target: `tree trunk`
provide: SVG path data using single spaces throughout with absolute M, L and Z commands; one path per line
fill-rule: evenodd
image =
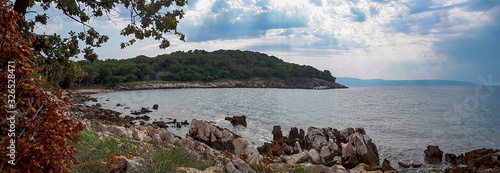
M 14 6 L 14 11 L 16 11 L 20 16 L 24 17 L 25 13 L 26 15 L 27 7 L 29 6 L 30 0 L 16 0 Z

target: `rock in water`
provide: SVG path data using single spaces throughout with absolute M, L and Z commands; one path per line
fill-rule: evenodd
M 273 132 L 272 130 L 273 137 L 273 141 L 278 141 L 283 138 L 283 133 L 282 135 L 281 127 L 279 126 L 273 126 Z
M 194 139 L 204 143 L 213 148 L 219 150 L 233 150 L 234 148 L 232 141 L 240 136 L 237 135 L 227 129 L 223 129 L 210 123 L 206 121 L 202 120 L 193 119 L 191 123 L 188 135 Z
M 159 108 L 158 104 L 154 104 L 152 108 L 152 109 L 157 110 L 158 110 L 158 106 Z
M 427 149 L 424 151 L 425 155 L 425 160 L 427 163 L 434 164 L 438 164 L 442 163 L 443 151 L 442 152 L 439 148 L 439 146 L 427 146 Z
M 225 121 L 226 120 L 230 121 L 233 126 L 241 125 L 245 127 L 247 127 L 246 116 L 235 116 L 231 117 L 225 117 Z

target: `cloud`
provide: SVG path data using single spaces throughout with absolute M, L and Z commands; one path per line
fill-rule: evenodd
M 228 2 L 221 0 L 214 1 L 199 1 L 193 6 L 196 12 L 190 11 L 186 12 L 186 19 L 181 20 L 179 29 L 187 35 L 187 41 L 199 42 L 211 40 L 222 39 L 256 38 L 265 34 L 265 31 L 271 29 L 286 28 L 305 27 L 307 22 L 304 14 L 300 12 L 300 8 L 286 6 L 269 8 L 271 2 L 265 1 L 254 2 L 252 1 L 232 1 Z M 211 10 L 205 10 L 208 6 Z M 193 22 L 201 20 L 203 22 Z
M 363 78 L 402 79 L 448 79 L 475 80 L 480 74 L 498 74 L 495 66 L 500 63 L 500 53 L 495 46 L 500 44 L 500 1 L 496 0 L 342 0 L 329 1 L 321 0 L 297 1 L 264 0 L 193 0 L 184 8 L 185 14 L 179 24 L 178 31 L 186 35 L 186 42 L 180 42 L 176 36 L 165 35 L 171 42 L 171 47 L 165 50 L 158 49 L 158 42 L 150 39 L 144 40 L 124 50 L 118 48 L 119 42 L 129 39 L 119 35 L 120 29 L 130 22 L 126 8 L 117 7 L 111 17 L 115 24 L 101 18 L 90 23 L 101 32 L 110 36 L 110 42 L 95 50 L 104 58 L 127 58 L 142 54 L 152 56 L 181 50 L 204 49 L 210 51 L 221 49 L 238 49 L 264 52 L 294 63 L 305 64 L 332 71 L 334 75 Z M 48 26 L 39 26 L 38 31 L 64 32 L 70 29 L 81 30 L 82 26 L 74 23 L 57 13 L 52 13 L 60 19 L 51 18 Z

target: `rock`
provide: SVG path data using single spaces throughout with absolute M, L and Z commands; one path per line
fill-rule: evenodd
M 163 131 L 159 133 L 162 140 L 163 140 L 168 144 L 174 144 L 178 142 L 180 140 L 177 137 L 170 132 L 164 129 L 160 129 L 162 130 L 163 130 Z
M 304 152 L 303 152 L 296 154 L 288 156 L 285 156 L 285 157 L 287 164 L 296 164 L 305 162 L 309 157 L 309 153 L 306 151 Z
M 390 162 L 386 159 L 384 159 L 382 163 L 382 165 L 390 165 Z
M 330 151 L 333 157 L 334 156 L 341 156 L 342 154 L 342 152 L 339 146 L 335 143 L 329 142 L 328 145 Z
M 232 141 L 236 138 L 241 137 L 226 129 L 223 129 L 210 123 L 206 121 L 201 120 L 193 119 L 191 123 L 188 135 L 194 139 L 204 143 L 213 148 L 219 150 L 233 150 L 234 148 Z
M 466 164 L 470 166 L 468 167 L 473 167 L 478 166 L 477 158 L 478 159 L 482 157 L 486 156 L 493 153 L 500 152 L 500 150 L 486 149 L 478 149 L 476 150 L 475 150 L 465 153 L 464 159 Z M 483 159 L 485 159 L 484 157 Z M 497 159 L 498 161 L 498 158 Z
M 152 137 L 151 142 L 156 145 L 158 145 L 163 144 L 163 140 L 161 140 L 161 138 L 159 134 L 154 134 Z
M 385 173 L 386 172 L 390 171 L 394 171 L 394 172 L 396 171 L 392 166 L 388 165 L 375 165 L 377 166 L 372 166 L 367 168 L 366 170 L 369 171 L 381 171 Z
M 136 156 L 129 159 L 127 158 L 125 158 L 125 162 L 127 169 L 126 173 L 140 173 L 142 168 L 145 164 L 145 162 L 144 158 Z
M 422 165 L 423 164 L 419 162 L 414 160 L 402 160 L 398 161 L 398 164 L 400 168 L 409 168 L 411 167 L 416 168 L 420 168 Z
M 136 115 L 145 114 L 151 112 L 153 112 L 147 108 L 143 107 L 139 110 L 135 111 L 133 111 L 132 109 L 131 114 Z
M 408 162 L 398 161 L 398 164 L 400 168 L 410 168 L 410 164 L 406 163 Z
M 234 146 L 235 150 L 234 152 L 236 156 L 240 156 L 244 153 L 247 154 L 248 158 L 247 161 L 250 163 L 257 163 L 261 160 L 262 156 L 259 153 L 256 146 L 245 139 L 241 138 L 237 138 L 232 141 Z
M 312 149 L 308 151 L 309 155 L 309 159 L 311 163 L 316 164 L 324 164 L 324 160 L 323 160 L 318 152 L 319 151 L 314 150 L 316 149 Z
M 305 172 L 318 173 L 331 173 L 331 168 L 327 167 L 323 165 L 315 165 L 311 164 L 307 164 L 303 167 L 305 167 Z
M 352 144 L 350 143 L 343 143 L 341 144 L 342 152 L 342 156 L 344 164 L 348 167 L 346 168 L 352 168 L 358 165 L 359 164 L 359 160 L 358 160 L 356 155 L 356 151 Z
M 272 144 L 265 142 L 267 143 L 265 143 L 260 147 L 257 148 L 260 154 L 266 156 L 271 156 L 273 155 L 272 150 Z
M 164 121 L 154 121 L 152 124 L 160 128 L 167 128 L 168 127 Z
M 235 116 L 231 117 L 225 117 L 225 121 L 226 120 L 230 121 L 233 126 L 241 125 L 245 127 L 247 127 L 246 116 Z
M 293 153 L 291 154 L 295 154 L 303 152 L 302 151 L 301 145 L 300 145 L 298 141 L 297 140 L 293 148 Z
M 345 169 L 343 166 L 339 165 L 335 165 L 330 168 L 330 169 L 332 173 L 347 173 L 346 167 Z
M 248 164 L 239 158 L 234 158 L 230 160 L 228 158 L 226 161 L 226 168 L 227 172 L 234 173 L 256 173 Z
M 125 106 L 123 105 L 119 103 L 118 104 L 117 102 L 116 107 Z
M 281 132 L 281 127 L 279 126 L 273 126 L 273 132 L 272 130 L 273 137 L 273 141 L 278 141 L 283 138 L 282 131 Z
M 203 172 L 199 170 L 194 168 L 186 167 L 178 167 L 176 171 L 178 173 L 201 173 Z
M 158 104 L 154 104 L 152 108 L 152 109 L 157 110 L 158 110 L 158 106 L 159 108 Z
M 327 160 L 332 160 L 333 158 L 332 153 L 334 152 L 331 152 L 328 146 L 323 146 L 320 151 L 321 152 L 319 152 L 322 159 L 326 161 Z
M 91 122 L 91 123 L 90 127 L 96 131 L 100 132 L 102 131 L 106 131 L 107 129 L 107 127 L 99 122 L 98 120 L 94 119 Z
M 283 145 L 283 149 L 282 149 L 284 153 L 288 155 L 293 154 L 294 148 L 293 147 L 288 145 L 285 143 Z
M 366 134 L 364 128 L 360 127 L 356 127 L 358 128 L 355 128 L 355 132 L 357 132 L 363 135 L 365 135 Z
M 462 154 L 458 156 L 454 155 L 456 154 L 451 154 L 447 153 L 446 155 L 445 153 L 445 161 L 449 163 L 453 166 L 457 166 L 462 164 L 466 164 L 465 161 L 464 155 Z
M 424 152 L 425 154 L 425 158 L 424 158 L 427 163 L 432 164 L 438 164 L 442 163 L 443 151 L 440 150 L 438 146 L 427 146 L 427 148 Z
M 135 129 L 133 132 L 133 135 L 132 135 L 134 139 L 141 141 L 150 141 L 151 139 L 151 138 L 147 133 L 146 131 L 143 131 Z
M 328 139 L 326 139 L 330 136 L 325 136 L 326 132 L 325 128 L 323 128 L 309 127 L 308 130 L 307 134 L 305 138 L 305 149 L 309 149 L 313 148 L 319 151 L 323 146 L 327 145 Z
M 122 126 L 110 125 L 108 128 L 108 130 L 109 132 L 114 134 L 118 136 L 119 137 L 123 138 L 127 138 L 132 137 L 132 131 L 129 130 Z
M 500 152 L 495 152 L 497 153 L 490 153 L 474 159 L 468 160 L 467 165 L 468 163 L 469 167 L 475 167 L 477 168 L 482 167 L 491 168 L 496 167 L 500 167 Z
M 345 129 L 340 132 L 341 136 L 342 139 L 340 139 L 342 143 L 347 143 L 347 137 L 356 132 L 355 131 L 353 128 L 347 128 Z
M 288 137 L 287 144 L 291 146 L 295 144 L 297 141 L 302 146 L 304 145 L 304 141 L 305 135 L 303 130 L 301 128 L 300 130 L 300 134 L 298 128 L 294 127 L 292 127 L 289 133 Z
M 340 156 L 335 156 L 332 161 L 332 164 L 335 165 L 342 165 L 342 157 Z
M 369 165 L 378 165 L 380 162 L 378 151 L 375 144 L 373 143 L 371 138 L 370 138 L 366 135 L 365 135 L 358 132 L 351 134 L 348 138 L 349 143 L 351 143 L 354 147 L 355 145 L 356 154 L 360 162 L 365 163 Z

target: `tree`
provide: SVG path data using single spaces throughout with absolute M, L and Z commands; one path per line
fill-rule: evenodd
M 105 35 L 101 35 L 96 29 L 87 23 L 93 18 L 104 18 L 110 20 L 109 14 L 119 5 L 127 8 L 130 12 L 130 22 L 126 27 L 122 29 L 120 34 L 124 36 L 134 35 L 134 37 L 126 42 L 121 43 L 121 48 L 133 45 L 137 40 L 142 40 L 148 38 L 152 38 L 160 42 L 159 48 L 165 49 L 170 46 L 170 41 L 163 36 L 165 33 L 175 34 L 184 42 L 185 35 L 177 31 L 177 27 L 179 20 L 183 18 L 184 13 L 182 9 L 175 9 L 167 12 L 167 8 L 174 6 L 181 7 L 187 5 L 187 0 L 158 0 L 154 1 L 136 0 L 102 0 L 98 1 L 90 0 L 15 0 L 13 10 L 17 12 L 21 18 L 17 22 L 21 34 L 26 38 L 30 36 L 34 31 L 35 24 L 46 25 L 49 17 L 46 13 L 40 12 L 36 12 L 34 19 L 26 19 L 25 17 L 27 10 L 35 6 L 39 6 L 45 11 L 52 7 L 63 12 L 62 13 L 76 22 L 82 24 L 86 30 L 80 32 L 68 31 L 69 38 L 62 38 L 60 34 L 47 35 L 43 34 L 36 35 L 36 39 L 32 46 L 34 50 L 40 54 L 42 58 L 36 60 L 36 65 L 42 69 L 39 73 L 39 75 L 46 77 L 50 83 L 57 87 L 60 79 L 55 77 L 60 75 L 69 68 L 75 68 L 69 58 L 76 57 L 82 52 L 85 59 L 94 62 L 99 56 L 94 52 L 94 48 L 98 48 L 104 43 L 108 41 L 109 37 Z M 79 46 L 80 42 L 86 45 L 83 49 Z
M 28 58 L 37 59 L 37 55 L 30 47 L 34 41 L 34 37 L 27 37 L 22 35 L 17 28 L 17 22 L 21 18 L 9 8 L 8 0 L 0 0 L 0 67 L 0 82 L 0 93 L 1 97 L 0 102 L 0 139 L 0 172 L 69 172 L 69 168 L 77 161 L 73 156 L 77 149 L 69 146 L 70 142 L 74 141 L 79 137 L 75 134 L 85 128 L 79 121 L 69 118 L 68 111 L 70 93 L 65 93 L 61 90 L 48 92 L 42 88 L 43 78 L 35 78 L 33 74 L 35 67 L 33 62 Z

